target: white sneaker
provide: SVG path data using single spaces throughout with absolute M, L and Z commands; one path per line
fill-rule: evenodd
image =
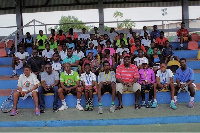
M 80 105 L 82 104 L 77 104 L 76 107 L 79 111 L 83 111 L 84 110 L 82 106 Z
M 57 110 L 61 111 L 65 110 L 69 107 L 67 105 L 63 105 Z

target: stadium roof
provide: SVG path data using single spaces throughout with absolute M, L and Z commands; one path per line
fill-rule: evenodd
M 100 0 L 21 0 L 22 13 L 28 13 L 41 12 L 60 11 L 74 10 L 93 9 L 98 9 L 98 1 Z M 162 7 L 177 6 L 181 6 L 181 0 L 103 0 L 103 8 L 119 8 L 138 7 Z M 15 4 L 16 6 L 18 0 L 0 0 L 0 15 L 5 14 L 15 14 Z M 198 0 L 188 0 L 189 2 L 189 6 L 200 6 L 200 1 Z

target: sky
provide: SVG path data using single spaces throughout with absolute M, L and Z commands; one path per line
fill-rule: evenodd
M 119 11 L 123 13 L 123 18 L 119 18 L 119 22 L 125 19 L 130 19 L 133 21 L 153 20 L 180 20 L 182 17 L 182 9 L 179 5 L 179 7 L 149 7 L 127 8 L 110 8 L 104 9 L 104 20 L 105 22 L 112 21 L 116 21 L 116 18 L 112 17 L 115 11 Z M 99 21 L 98 14 L 98 10 L 96 9 L 91 9 L 89 10 L 85 10 L 63 11 L 47 12 L 29 13 L 23 13 L 23 21 L 24 25 L 34 19 L 35 19 L 46 24 L 58 24 L 60 19 L 62 15 L 65 16 L 72 15 L 70 16 L 75 16 L 80 20 L 84 22 L 97 22 Z M 7 15 L 0 15 L 0 20 L 4 20 L 0 22 L 0 27 L 9 26 L 15 26 L 16 24 L 16 15 L 14 14 L 11 14 Z M 189 15 L 190 19 L 195 19 L 199 17 L 200 17 L 200 13 L 199 10 L 200 6 L 191 6 L 193 7 L 189 7 Z M 149 26 L 156 24 L 161 24 L 161 21 L 159 22 L 153 22 L 149 23 L 143 22 L 136 22 L 136 27 L 134 28 L 141 29 L 144 25 Z M 3 28 L 0 28 L 2 32 L 0 32 L 0 36 L 7 35 L 8 35 L 16 30 L 16 28 L 11 28 L 7 29 Z M 106 26 L 112 27 L 116 27 L 118 25 L 115 23 L 105 23 Z M 168 14 L 164 17 L 161 10 L 161 9 L 166 8 L 167 8 L 167 12 Z M 24 32 L 30 31 L 32 35 L 33 33 L 33 27 L 29 27 L 31 28 L 26 28 L 25 27 Z M 39 26 L 41 27 L 36 27 L 36 34 L 40 29 L 44 30 L 44 25 L 43 27 Z M 91 25 L 98 26 L 98 24 L 89 24 Z M 52 26 L 48 26 L 47 28 L 51 27 Z

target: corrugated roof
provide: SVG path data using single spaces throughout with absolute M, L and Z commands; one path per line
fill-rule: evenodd
M 93 9 L 97 9 L 98 7 L 98 0 L 21 0 L 22 4 L 22 12 L 25 13 L 41 12 L 60 11 L 74 10 Z M 181 6 L 181 0 L 103 0 L 104 9 L 105 8 L 118 8 L 137 7 L 162 7 L 177 6 Z M 14 2 L 18 0 L 0 0 L 0 14 L 15 14 L 15 8 L 16 2 Z M 189 0 L 189 6 L 200 6 L 200 1 L 198 0 Z

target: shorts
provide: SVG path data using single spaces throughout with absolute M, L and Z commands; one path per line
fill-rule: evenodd
M 30 92 L 24 96 L 22 96 L 20 97 L 24 100 L 28 98 L 30 96 L 31 96 L 33 100 L 32 92 L 34 91 L 39 92 L 38 91 L 38 89 L 37 89 L 35 90 L 34 90 L 31 92 Z M 27 90 L 23 90 L 22 88 L 22 91 L 29 91 Z M 18 89 L 17 91 L 20 93 L 21 93 Z
M 108 93 L 112 94 L 112 89 L 111 84 L 107 84 L 109 85 L 103 85 L 101 89 L 101 95 L 102 95 L 106 92 L 110 92 Z
M 184 87 L 183 89 L 179 89 L 178 92 L 179 93 L 183 90 L 187 91 L 189 94 L 190 96 L 190 93 L 188 89 L 188 86 Z M 192 84 L 195 88 L 194 87 L 196 93 L 196 86 L 193 82 Z M 182 81 L 181 84 L 184 84 Z M 177 84 L 176 82 L 175 84 Z
M 121 83 L 116 83 L 116 92 L 120 92 L 121 94 L 125 91 L 136 92 L 138 90 L 142 91 L 141 90 L 141 85 L 138 83 L 134 83 L 132 87 L 128 87 L 124 85 Z
M 17 65 L 15 65 L 15 69 L 19 69 L 23 68 L 23 63 L 20 59 L 20 63 Z
M 77 96 L 76 88 L 73 89 L 69 92 L 67 92 L 64 88 L 63 90 L 63 94 L 66 95 L 70 93 L 75 96 Z M 74 87 L 72 86 L 64 86 L 67 88 Z

